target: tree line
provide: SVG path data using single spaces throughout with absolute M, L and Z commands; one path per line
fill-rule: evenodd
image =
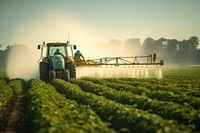
M 129 50 L 131 49 L 132 51 L 136 50 L 140 51 L 139 53 L 144 55 L 148 55 L 154 53 L 156 53 L 161 60 L 162 58 L 165 62 L 172 63 L 186 63 L 184 64 L 191 63 L 200 63 L 200 55 L 199 42 L 199 38 L 195 36 L 193 36 L 188 39 L 179 40 L 175 39 L 169 39 L 163 38 L 163 37 L 157 40 L 153 40 L 155 39 L 149 37 L 145 39 L 143 43 L 140 42 L 140 39 L 130 38 L 132 39 L 127 39 L 123 44 L 123 46 L 128 48 Z
M 141 43 L 140 39 L 136 38 L 131 38 L 126 40 L 123 44 L 124 49 L 128 50 L 129 52 L 134 50 L 133 54 L 136 50 L 137 55 L 139 53 L 143 55 L 148 55 L 154 53 L 156 53 L 158 57 L 168 63 L 186 63 L 184 64 L 191 63 L 200 63 L 200 53 L 199 42 L 199 38 L 195 36 L 193 36 L 188 39 L 179 40 L 175 39 L 169 39 L 163 38 L 163 37 L 157 40 L 153 40 L 155 39 L 149 37 L 145 39 L 143 43 Z M 20 45 L 8 45 L 6 49 L 2 50 L 0 44 L 0 68 L 5 68 L 6 66 L 6 62 L 9 55 L 9 50 L 10 52 L 12 48 L 22 46 Z M 108 45 L 113 48 L 114 47 L 119 47 L 121 42 L 117 40 L 113 39 L 111 39 L 110 43 L 105 44 Z
M 176 39 L 169 39 L 161 38 L 157 40 L 153 40 L 152 38 L 148 38 L 144 40 L 142 47 L 143 47 L 144 51 L 149 52 L 154 52 L 156 53 L 162 58 L 168 62 L 175 63 L 200 63 L 200 49 L 198 48 L 199 46 L 199 38 L 195 36 L 193 36 L 188 39 L 184 39 L 181 41 L 180 41 Z

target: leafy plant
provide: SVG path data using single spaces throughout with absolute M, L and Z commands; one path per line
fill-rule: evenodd
M 62 133 L 67 132 L 91 132 L 89 133 L 98 132 L 103 133 L 107 132 L 110 133 L 114 133 L 115 131 L 109 128 L 107 124 L 101 121 L 101 119 L 93 112 L 89 106 L 85 106 L 77 104 L 75 101 L 73 101 L 66 99 L 64 95 L 59 94 L 54 87 L 41 81 L 37 80 L 33 80 L 29 82 L 31 87 L 29 90 L 30 105 L 29 106 L 31 117 L 33 121 L 33 132 L 53 132 L 58 133 L 58 132 Z
M 105 121 L 106 121 L 110 122 L 115 129 L 119 131 L 125 130 L 128 132 L 191 132 L 190 128 L 183 125 L 178 125 L 175 121 L 162 119 L 160 116 L 148 113 L 146 111 L 140 110 L 130 106 L 123 105 L 119 103 L 109 100 L 104 97 L 93 94 L 88 92 L 84 92 L 81 88 L 76 85 L 66 82 L 62 80 L 55 79 L 52 83 L 59 92 L 65 94 L 67 98 L 69 98 L 83 104 L 88 105 Z
M 7 83 L 6 85 L 0 86 L 0 111 L 3 110 L 12 97 L 13 95 L 12 89 Z

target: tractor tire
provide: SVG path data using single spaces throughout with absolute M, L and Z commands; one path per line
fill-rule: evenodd
M 68 80 L 70 77 L 69 70 L 67 69 L 65 70 L 63 70 L 63 80 L 68 81 Z
M 55 71 L 54 70 L 50 70 L 49 73 L 49 82 L 50 84 L 53 79 L 54 77 L 55 79 Z
M 42 62 L 41 61 L 39 65 L 40 69 L 40 80 L 44 81 L 45 82 L 49 82 L 49 65 L 46 63 Z
M 76 66 L 74 62 L 69 62 L 67 65 L 67 69 L 68 69 L 70 74 L 70 78 L 76 78 Z

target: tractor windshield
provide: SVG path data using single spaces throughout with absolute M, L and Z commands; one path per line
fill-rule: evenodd
M 50 47 L 49 48 L 49 56 L 51 57 L 55 55 L 63 55 L 61 56 L 66 57 L 67 53 L 66 52 L 65 46 L 52 46 Z

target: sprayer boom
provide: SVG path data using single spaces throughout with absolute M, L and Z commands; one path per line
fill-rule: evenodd
M 86 60 L 88 61 L 78 63 L 77 66 L 93 66 L 110 65 L 118 66 L 123 65 L 163 65 L 164 63 L 164 61 L 156 58 L 156 54 L 154 53 L 153 55 L 145 56 L 136 56 L 120 57 L 107 57 L 98 59 Z

